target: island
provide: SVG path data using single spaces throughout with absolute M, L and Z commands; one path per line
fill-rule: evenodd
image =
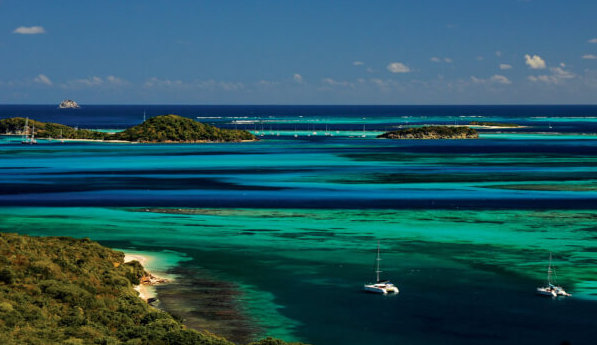
M 390 131 L 377 136 L 377 138 L 400 139 L 477 139 L 479 136 L 477 130 L 464 126 L 425 126 L 421 127 L 417 127 L 402 129 L 394 131 Z
M 133 286 L 139 284 L 148 274 L 138 261 L 124 262 L 125 254 L 108 248 L 88 239 L 77 239 L 66 237 L 36 237 L 0 232 L 0 344 L 7 345 L 30 344 L 128 344 L 235 345 L 224 338 L 205 331 L 200 331 L 188 328 L 170 314 L 150 306 L 139 297 Z M 288 343 L 278 339 L 267 338 L 249 345 L 283 345 Z
M 60 103 L 58 107 L 61 109 L 77 109 L 81 107 L 75 101 L 68 99 L 66 99 Z
M 490 128 L 520 128 L 525 127 L 520 125 L 512 123 L 489 122 L 484 121 L 470 121 L 469 126 L 479 127 Z
M 223 129 L 207 124 L 201 123 L 191 119 L 176 115 L 170 114 L 152 117 L 141 124 L 116 133 L 109 133 L 85 129 L 79 129 L 57 123 L 47 123 L 21 117 L 16 117 L 0 120 L 0 133 L 7 135 L 24 135 L 31 128 L 35 128 L 35 137 L 40 139 L 78 140 L 116 141 L 123 142 L 154 143 L 195 143 L 255 141 L 259 139 L 248 131 L 242 130 Z
M 119 140 L 124 140 L 133 142 L 152 143 L 167 143 L 180 142 L 187 143 L 210 142 L 230 142 L 253 141 L 258 139 L 248 131 L 242 130 L 223 129 L 207 124 L 202 123 L 185 117 L 170 114 L 153 117 L 138 125 L 114 134 L 112 138 Z

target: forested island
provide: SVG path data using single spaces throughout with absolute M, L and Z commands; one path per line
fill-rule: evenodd
M 141 299 L 133 288 L 147 273 L 138 261 L 124 263 L 124 253 L 112 250 L 88 239 L 76 239 L 65 237 L 34 237 L 0 232 L 0 344 L 7 345 L 36 344 L 60 344 L 79 345 L 94 344 L 117 345 L 121 344 L 150 345 L 158 344 L 199 345 L 235 345 L 219 336 L 186 328 L 181 322 L 170 314 L 150 306 Z M 267 338 L 249 345 L 283 345 L 287 343 L 277 339 Z
M 257 138 L 249 132 L 244 130 L 221 129 L 217 127 L 201 123 L 191 119 L 176 115 L 163 115 L 151 118 L 139 125 L 130 128 L 115 134 L 116 140 L 122 140 L 140 142 L 232 142 L 256 140 Z
M 9 135 L 31 135 L 33 130 L 36 138 L 71 139 L 78 139 L 151 143 L 187 143 L 210 142 L 229 142 L 252 141 L 257 139 L 253 134 L 244 130 L 221 129 L 211 125 L 198 122 L 192 119 L 170 114 L 157 116 L 149 119 L 141 124 L 116 133 L 109 133 L 84 129 L 79 129 L 56 123 L 46 123 L 20 117 L 9 118 L 0 120 L 0 132 Z
M 464 126 L 425 126 L 421 127 L 417 127 L 402 129 L 394 131 L 390 131 L 377 136 L 377 138 L 400 139 L 475 139 L 479 137 L 477 130 Z

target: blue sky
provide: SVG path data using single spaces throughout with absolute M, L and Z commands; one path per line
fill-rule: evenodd
M 85 104 L 493 104 L 597 103 L 597 0 L 448 0 L 252 1 L 154 1 L 150 0 L 56 1 L 0 0 L 0 103 L 57 103 L 68 97 Z

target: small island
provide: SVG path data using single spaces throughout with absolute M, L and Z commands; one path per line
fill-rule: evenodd
M 57 123 L 46 123 L 20 117 L 9 118 L 0 120 L 0 133 L 7 135 L 24 135 L 29 130 L 25 128 L 35 128 L 35 137 L 40 139 L 78 140 L 116 141 L 123 142 L 154 143 L 195 143 L 255 141 L 259 139 L 248 131 L 242 130 L 222 129 L 214 126 L 198 122 L 192 119 L 170 114 L 157 116 L 149 119 L 141 124 L 116 133 L 109 133 L 85 129 L 79 129 Z
M 153 117 L 147 120 L 141 124 L 125 130 L 125 131 L 113 134 L 114 139 L 134 142 L 151 143 L 176 143 L 223 142 L 230 142 L 253 141 L 258 139 L 248 131 L 242 130 L 223 129 L 210 125 L 206 124 L 181 116 L 170 114 Z
M 62 109 L 77 109 L 81 107 L 73 100 L 67 99 L 66 99 L 59 104 L 59 108 Z
M 520 128 L 525 127 L 520 125 L 512 123 L 489 122 L 480 121 L 470 121 L 469 126 L 479 127 L 490 128 Z
M 377 136 L 377 138 L 400 139 L 477 139 L 479 136 L 477 130 L 464 126 L 425 126 L 421 127 L 416 127 L 387 132 Z

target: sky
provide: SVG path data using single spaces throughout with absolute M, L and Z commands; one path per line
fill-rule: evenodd
M 330 1 L 170 0 L 84 0 L 0 0 L 0 104 L 55 104 L 68 97 L 82 104 L 581 104 L 597 104 L 597 0 L 358 0 Z

